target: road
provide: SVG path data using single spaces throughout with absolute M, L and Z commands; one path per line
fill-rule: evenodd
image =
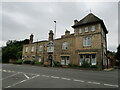
M 108 71 L 110 72 L 102 71 L 96 71 L 86 70 L 74 69 L 58 68 L 46 67 L 42 67 L 31 65 L 19 65 L 7 64 L 3 64 L 1 69 L 0 70 L 2 73 L 2 78 L 0 78 L 1 81 L 2 79 L 2 85 L 3 89 L 6 88 L 118 88 L 118 70 Z

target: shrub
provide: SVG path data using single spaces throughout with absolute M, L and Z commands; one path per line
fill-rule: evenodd
M 78 65 L 74 64 L 68 64 L 69 67 L 78 67 Z
M 59 67 L 60 65 L 61 67 L 61 63 L 57 61 L 53 61 L 54 65 Z
M 35 64 L 38 65 L 43 65 L 43 62 L 40 62 L 36 61 Z
M 90 64 L 84 60 L 81 67 L 88 68 L 90 67 Z
M 94 68 L 98 68 L 98 66 L 96 65 L 92 65 L 89 67 Z
M 35 63 L 35 60 L 33 60 L 29 63 L 32 65 L 36 64 Z
M 22 64 L 22 60 L 19 60 L 13 63 L 14 64 Z
M 30 64 L 32 62 L 29 60 L 24 60 L 23 63 L 26 64 Z

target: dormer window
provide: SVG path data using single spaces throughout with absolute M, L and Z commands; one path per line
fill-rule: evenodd
M 85 27 L 85 32 L 88 32 L 88 27 Z
M 79 29 L 79 33 L 82 33 L 82 29 L 80 27 Z
M 95 26 L 92 26 L 91 29 L 91 31 L 95 31 Z

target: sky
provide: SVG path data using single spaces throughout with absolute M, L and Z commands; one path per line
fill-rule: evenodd
M 74 29 L 71 27 L 73 24 L 75 19 L 80 20 L 88 14 L 90 13 L 90 9 L 92 13 L 104 21 L 106 27 L 109 32 L 107 35 L 107 38 L 108 50 L 112 51 L 116 51 L 116 49 L 118 45 L 118 3 L 116 2 L 2 2 L 2 13 L 0 10 L 0 16 L 2 16 L 2 25 L 0 25 L 1 28 L 2 26 L 2 32 L 1 30 L 0 36 L 2 36 L 2 40 L 0 40 L 0 45 L 4 46 L 7 40 L 20 40 L 29 39 L 30 34 L 33 33 L 34 35 L 34 42 L 38 40 L 47 40 L 49 31 L 52 30 L 54 31 L 55 25 L 54 21 L 56 21 L 56 38 L 59 38 L 66 33 L 65 32 L 66 29 L 70 31 L 70 33 L 74 33 Z

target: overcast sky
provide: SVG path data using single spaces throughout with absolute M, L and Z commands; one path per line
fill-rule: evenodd
M 73 21 L 76 19 L 79 20 L 86 16 L 90 11 L 90 8 L 93 14 L 94 14 L 104 21 L 105 24 L 107 29 L 109 32 L 107 36 L 108 48 L 108 49 L 112 51 L 116 51 L 116 48 L 118 44 L 118 3 L 116 2 L 73 2 L 15 2 L 5 2 L 3 3 L 2 4 L 2 41 L 2 45 L 5 45 L 5 42 L 9 40 L 23 40 L 27 38 L 29 39 L 29 36 L 32 32 L 34 35 L 34 41 L 41 40 L 47 40 L 48 38 L 48 34 L 49 30 L 54 30 L 54 22 L 52 21 L 56 20 L 57 22 L 57 32 L 56 37 L 58 38 L 62 35 L 64 35 L 66 29 L 73 33 L 74 30 L 73 29 L 71 26 L 73 25 Z

